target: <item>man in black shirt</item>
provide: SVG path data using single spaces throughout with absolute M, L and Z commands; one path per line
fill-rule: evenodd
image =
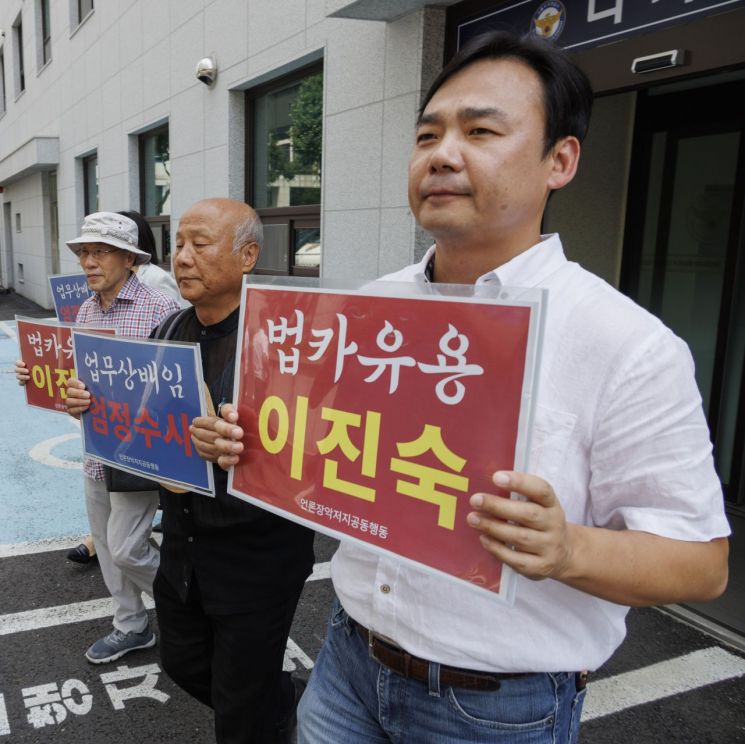
M 163 511 L 163 538 L 160 567 L 153 586 L 161 638 L 161 654 L 164 670 L 187 692 L 214 709 L 216 739 L 219 744 L 274 744 L 283 740 L 281 721 L 295 693 L 288 675 L 282 673 L 283 655 L 297 602 L 313 562 L 313 532 L 227 494 L 227 472 L 214 465 L 216 499 L 193 493 L 176 494 L 162 488 L 160 494 Z M 215 405 L 231 400 L 243 274 L 251 272 L 259 255 L 262 233 L 260 219 L 247 204 L 229 199 L 207 199 L 186 210 L 179 223 L 172 265 L 181 294 L 194 307 L 174 317 L 169 339 L 200 343 L 205 380 Z M 192 430 L 210 425 L 210 417 L 195 419 Z

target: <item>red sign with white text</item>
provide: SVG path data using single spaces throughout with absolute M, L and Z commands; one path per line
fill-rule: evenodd
M 247 450 L 230 477 L 229 492 L 338 537 L 347 536 L 498 593 L 504 593 L 501 564 L 482 548 L 476 531 L 466 523 L 471 493 L 494 490 L 490 477 L 496 470 L 514 468 L 531 324 L 535 319 L 535 306 L 447 298 L 379 296 L 250 284 L 245 290 L 236 374 L 236 397 Z
M 16 316 L 20 357 L 25 363 L 31 375 L 30 381 L 25 385 L 26 399 L 28 405 L 52 411 L 66 413 L 65 401 L 67 380 L 75 376 L 71 331 L 75 324 L 64 324 L 51 320 L 40 320 L 22 319 Z M 96 332 L 114 334 L 115 330 L 111 328 L 89 328 Z

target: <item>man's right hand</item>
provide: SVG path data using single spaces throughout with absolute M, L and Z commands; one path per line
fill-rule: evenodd
M 66 388 L 66 399 L 65 401 L 68 413 L 75 418 L 79 419 L 81 414 L 88 410 L 91 402 L 90 397 L 90 392 L 85 388 L 85 384 L 80 380 L 76 378 L 72 378 L 67 381 Z
M 230 404 L 223 404 L 220 408 L 220 417 L 214 416 L 204 416 L 196 417 L 192 422 L 190 429 L 192 441 L 201 458 L 210 462 L 216 462 L 222 469 L 227 470 L 238 463 L 244 448 L 242 441 L 244 433 L 242 428 L 235 425 L 238 420 L 238 411 Z
M 25 362 L 21 359 L 17 359 L 15 365 L 15 372 L 17 381 L 20 386 L 25 386 L 30 380 L 31 375 Z

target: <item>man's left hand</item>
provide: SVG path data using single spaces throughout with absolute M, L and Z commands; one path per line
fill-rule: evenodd
M 204 416 L 196 417 L 192 422 L 190 429 L 192 441 L 200 457 L 207 461 L 216 463 L 225 470 L 239 462 L 239 456 L 244 450 L 242 439 L 244 434 L 242 428 L 235 425 L 238 420 L 237 410 L 230 404 L 225 404 L 220 407 L 221 416 Z
M 469 513 L 467 519 L 469 524 L 481 532 L 480 539 L 485 549 L 504 563 L 526 577 L 536 580 L 548 578 L 561 579 L 571 560 L 571 526 L 566 522 L 565 514 L 551 485 L 537 476 L 507 471 L 499 471 L 493 475 L 493 482 L 499 490 L 504 492 L 504 496 L 488 493 L 476 493 L 471 496 L 470 503 L 476 511 Z M 523 496 L 526 500 L 505 498 L 511 491 Z

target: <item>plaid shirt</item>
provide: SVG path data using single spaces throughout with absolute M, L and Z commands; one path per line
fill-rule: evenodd
M 100 327 L 115 327 L 118 335 L 142 338 L 147 338 L 155 327 L 166 317 L 179 310 L 179 305 L 168 295 L 141 283 L 133 272 L 107 310 L 102 309 L 99 293 L 95 293 L 82 304 L 79 310 L 76 321 L 77 325 L 92 325 Z M 84 461 L 84 474 L 96 481 L 104 481 L 104 465 L 87 458 Z

